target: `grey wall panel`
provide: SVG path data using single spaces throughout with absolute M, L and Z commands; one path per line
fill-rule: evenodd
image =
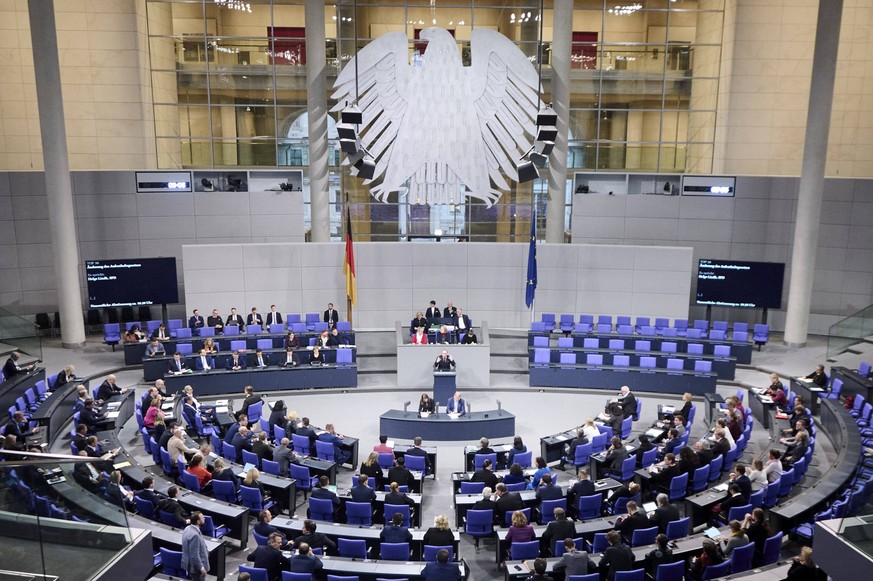
M 126 171 L 102 171 L 98 172 L 72 172 L 72 182 L 75 194 L 108 194 L 112 195 L 128 193 L 132 194 L 136 192 L 136 181 L 134 172 Z
M 182 247 L 187 244 L 195 244 L 197 239 L 191 238 L 171 238 L 169 239 L 144 239 L 140 241 L 141 255 L 146 257 L 173 256 L 177 257 L 177 262 L 181 263 L 182 251 Z M 210 263 L 217 259 L 214 256 L 208 258 Z
M 43 290 L 54 287 L 55 271 L 53 267 L 25 267 L 20 269 L 21 282 L 20 282 L 22 292 L 36 291 Z
M 613 292 L 587 292 L 582 296 L 577 298 L 577 311 L 581 313 L 600 314 L 621 315 L 634 313 L 634 295 L 631 291 L 623 292 L 611 291 Z M 637 312 L 646 313 L 650 312 L 647 305 L 645 309 Z
M 299 246 L 293 246 L 285 244 L 254 244 L 241 246 L 241 259 L 248 268 L 261 268 L 294 266 L 300 264 L 303 249 Z M 234 257 L 238 253 L 234 250 Z
M 682 221 L 681 225 L 678 229 L 678 241 L 683 242 L 706 241 L 729 242 L 732 240 L 732 222 L 723 220 L 707 219 L 687 219 Z
M 17 239 L 16 232 L 16 223 L 11 219 L 9 220 L 0 220 L 0 244 L 5 245 L 11 245 L 16 244 Z
M 51 239 L 48 220 L 16 220 L 16 241 L 19 245 L 24 244 L 35 244 L 50 243 Z
M 241 217 L 237 214 L 229 214 L 220 215 L 214 214 L 192 216 L 186 227 L 190 227 L 193 222 L 195 235 L 198 239 L 240 239 L 245 242 L 250 241 L 252 229 L 250 221 Z
M 151 254 L 142 252 L 142 247 L 139 240 L 118 240 L 108 241 L 104 240 L 88 241 L 80 241 L 79 246 L 80 258 L 83 263 L 87 260 L 100 259 L 119 259 L 146 256 L 158 256 L 155 254 Z M 48 247 L 50 252 L 50 245 L 34 245 Z M 31 246 L 22 247 L 22 249 L 29 248 Z
M 151 217 L 147 216 L 138 218 L 139 230 L 141 240 L 158 239 L 191 238 L 195 237 L 194 219 L 192 215 L 186 216 L 169 216 Z
M 850 228 L 848 225 L 826 224 L 822 224 L 819 229 L 819 247 L 840 247 L 844 248 L 848 246 L 849 232 Z
M 639 199 L 626 205 L 628 217 L 647 218 L 651 219 L 662 218 L 680 218 L 680 198 L 677 196 L 640 196 Z
M 856 180 L 850 179 L 841 179 L 836 178 L 828 180 L 823 192 L 823 199 L 828 202 L 843 201 L 850 201 L 853 199 Z
M 0 292 L 4 293 L 15 292 L 21 292 L 21 284 L 20 269 L 16 268 L 9 268 L 7 269 L 0 269 Z
M 603 217 L 590 213 L 591 209 L 586 207 L 586 213 L 578 216 L 574 215 L 572 222 L 572 230 L 575 239 L 581 236 L 606 239 L 612 241 L 620 241 L 624 238 L 625 226 L 625 217 L 613 217 L 609 216 Z M 574 198 L 579 200 L 579 195 Z
M 655 248 L 649 247 L 634 247 L 634 260 L 633 262 L 634 270 L 641 269 L 657 269 L 678 272 L 689 272 L 692 268 L 691 258 L 692 252 L 692 248 L 688 247 L 677 247 L 673 248 L 659 247 Z
M 680 199 L 680 218 L 684 220 L 691 219 L 716 219 L 729 220 L 733 218 L 734 206 L 734 198 L 717 198 L 690 196 L 682 196 Z
M 259 291 L 277 291 L 285 289 L 302 289 L 301 271 L 298 269 L 275 267 L 273 268 L 250 268 L 240 269 L 239 273 L 225 272 L 225 276 L 229 276 L 233 277 L 237 276 L 244 277 L 244 288 Z
M 149 194 L 139 194 L 136 196 L 137 208 L 137 212 L 140 217 L 174 217 L 189 218 L 195 214 L 194 207 L 193 193 L 175 193 L 171 194 L 157 193 L 151 193 Z
M 16 220 L 48 220 L 47 202 L 47 198 L 30 196 L 11 195 L 12 209 L 12 214 Z
M 43 196 L 46 194 L 45 181 L 43 172 L 11 172 L 8 174 L 11 194 L 15 196 L 25 195 L 36 196 Z
M 852 219 L 853 203 L 850 201 L 832 201 L 827 204 L 828 211 L 822 214 L 821 219 L 821 224 L 852 224 Z
M 735 202 L 734 211 L 734 216 L 735 224 L 744 223 L 739 221 L 757 222 L 766 221 L 769 210 L 769 200 L 766 198 L 742 198 L 738 197 Z
M 194 211 L 197 216 L 238 216 L 246 214 L 249 207 L 249 194 L 246 192 L 194 192 Z
M 405 266 L 393 266 L 388 265 L 376 267 L 356 267 L 357 289 L 380 289 L 385 287 L 385 281 L 389 281 L 394 288 L 409 290 L 411 298 L 414 282 L 411 270 Z
M 580 291 L 607 292 L 613 290 L 618 291 L 629 288 L 633 281 L 633 270 L 611 270 L 606 268 L 597 270 L 576 270 L 576 276 L 575 285 Z
M 671 241 L 678 240 L 679 227 L 679 223 L 678 219 L 663 219 L 633 218 L 627 218 L 625 221 L 625 238 L 638 238 L 656 241 Z
M 728 257 L 735 260 L 758 261 L 763 260 L 765 253 L 765 245 L 761 243 L 747 244 L 748 243 L 736 242 L 736 236 L 734 241 L 731 245 Z
M 76 206 L 76 218 L 100 218 L 133 217 L 138 216 L 136 194 L 96 195 L 76 195 L 74 199 Z
M 82 241 L 116 241 L 134 239 L 139 239 L 139 220 L 135 217 L 105 217 L 101 218 L 82 218 L 77 220 L 78 239 Z
M 14 245 L 0 245 L 0 269 L 15 269 L 19 267 L 19 254 L 17 250 L 18 246 Z M 30 256 L 32 262 L 35 259 L 42 261 L 44 253 L 40 252 Z M 35 245 L 24 247 L 27 248 L 42 248 L 44 245 Z M 49 257 L 52 256 L 50 250 L 48 253 Z M 38 266 L 42 266 L 45 264 L 34 264 Z M 50 248 L 52 245 L 46 245 Z
M 239 245 L 193 245 L 191 246 L 183 246 L 183 253 L 182 257 L 186 272 L 190 270 L 214 270 L 223 266 L 240 269 L 244 266 L 243 261 L 243 247 Z M 217 262 L 220 256 L 221 264 Z

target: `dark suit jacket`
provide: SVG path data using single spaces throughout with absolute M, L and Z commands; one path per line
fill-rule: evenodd
M 460 571 L 458 566 L 450 562 L 446 563 L 441 563 L 434 561 L 427 564 L 422 572 L 422 577 L 428 581 L 458 581 L 461 577 Z
M 497 515 L 495 515 L 499 520 L 499 522 L 504 522 L 504 516 L 507 511 L 523 510 L 524 506 L 524 502 L 518 492 L 507 492 L 496 500 L 497 508 Z
M 179 529 L 185 527 L 185 521 L 189 518 L 188 514 L 175 499 L 166 498 L 159 500 L 158 509 L 160 510 L 174 514 L 176 521 L 176 525 Z
M 456 314 L 457 307 L 454 306 L 450 309 L 447 307 L 444 308 L 442 314 L 444 319 L 445 318 L 453 318 L 457 315 Z
M 411 488 L 414 484 L 414 477 L 411 471 L 404 467 L 394 466 L 388 470 L 387 479 L 388 483 L 397 482 L 397 484 L 401 486 L 405 485 Z
M 263 401 L 260 395 L 254 393 L 245 398 L 242 406 L 240 412 L 242 414 L 247 414 L 249 407 L 259 402 Z
M 469 330 L 471 326 L 471 321 L 469 317 L 465 314 L 460 317 L 456 315 L 452 316 L 453 324 L 457 330 L 459 323 L 459 318 L 463 318 L 464 323 L 465 327 L 465 330 Z
M 432 319 L 441 318 L 441 310 L 437 307 L 428 307 L 425 313 L 425 317 L 428 319 Z
M 389 491 L 385 496 L 384 505 L 403 505 L 405 504 L 411 507 L 415 504 L 413 500 L 408 497 L 405 493 Z
M 230 315 L 226 318 L 225 326 L 236 326 L 243 327 L 244 321 L 241 315 L 237 314 L 236 316 Z
M 618 402 L 622 408 L 623 417 L 627 418 L 633 415 L 636 411 L 636 399 L 633 392 L 629 392 L 626 397 L 618 397 Z
M 14 362 L 10 356 L 7 360 L 3 367 L 3 371 L 4 377 L 8 380 L 21 372 L 17 369 L 15 361 Z
M 270 364 L 270 359 L 267 353 L 262 353 L 263 362 L 265 367 L 268 367 Z M 252 364 L 254 367 L 258 367 L 258 358 L 257 354 L 252 354 Z
M 113 394 L 121 392 L 121 388 L 116 385 L 112 386 L 108 381 L 104 381 L 98 389 L 97 397 L 101 400 L 108 400 Z
M 713 453 L 713 457 L 721 456 L 725 454 L 730 451 L 730 444 L 726 438 L 722 438 L 722 439 L 714 443 L 711 449 Z
M 376 501 L 376 491 L 368 486 L 355 486 L 349 491 L 353 502 L 364 503 L 364 502 L 373 503 Z
M 647 528 L 651 526 L 648 518 L 642 510 L 638 510 L 637 512 L 624 518 L 621 523 L 616 524 L 615 529 L 625 537 L 630 538 L 634 530 L 638 529 Z
M 659 533 L 666 533 L 668 523 L 681 519 L 680 511 L 673 505 L 669 503 L 665 505 L 657 507 L 649 519 L 650 526 L 658 526 Z
M 605 550 L 600 562 L 600 566 L 601 570 L 606 570 L 606 577 L 607 581 L 614 581 L 616 571 L 628 571 L 633 569 L 635 558 L 634 554 L 631 548 L 622 544 L 617 544 L 609 547 Z
M 578 481 L 569 489 L 567 495 L 568 501 L 567 505 L 575 507 L 578 503 L 578 499 L 584 496 L 589 496 L 596 493 L 594 482 L 589 479 Z
M 312 573 L 323 568 L 323 565 L 321 561 L 317 556 L 312 554 L 308 555 L 302 555 L 296 554 L 290 559 L 289 568 L 290 572 L 305 573 Z
M 332 309 L 330 310 L 325 310 L 323 313 L 323 322 L 331 324 L 335 324 L 338 320 L 338 313 L 336 309 Z
M 752 495 L 752 489 L 751 482 L 748 476 L 744 475 L 733 480 L 733 484 L 738 485 L 743 496 L 747 499 Z
M 195 368 L 198 370 L 203 370 L 205 369 L 202 361 L 201 356 L 198 355 L 195 359 Z M 205 355 L 208 367 L 211 369 L 215 369 L 215 358 L 209 355 Z
M 188 325 L 190 329 L 202 328 L 204 325 L 204 321 L 203 317 L 198 315 L 199 316 L 192 316 L 189 318 Z
M 334 505 L 334 506 L 338 506 L 340 503 L 338 496 L 333 492 L 327 488 L 317 486 L 312 489 L 310 496 L 314 498 L 323 499 L 330 499 Z
M 484 482 L 486 487 L 489 487 L 493 490 L 499 480 L 492 470 L 487 470 L 483 468 L 475 472 L 470 479 L 471 482 Z
M 238 364 L 241 369 L 246 369 L 246 361 L 244 356 L 240 355 L 238 359 Z M 228 358 L 228 362 L 226 366 L 226 370 L 232 370 L 234 366 L 233 356 Z
M 213 316 L 211 315 L 206 318 L 207 326 L 212 327 L 216 327 L 219 332 L 223 326 L 223 319 L 219 316 Z
M 545 500 L 555 500 L 563 498 L 563 492 L 561 488 L 553 484 L 549 484 L 551 485 L 539 487 L 536 492 L 536 498 L 541 502 Z
M 168 371 L 171 373 L 175 373 L 179 371 L 179 368 L 176 363 L 175 359 L 169 361 L 168 366 Z M 181 357 L 179 361 L 180 366 L 182 370 L 188 369 L 188 365 L 184 357 Z
M 555 542 L 562 542 L 566 538 L 576 538 L 576 534 L 574 521 L 565 518 L 558 520 L 554 520 L 548 524 L 547 529 L 543 532 L 542 539 L 547 551 L 551 554 L 554 554 L 555 546 Z
M 267 570 L 267 577 L 269 581 L 281 581 L 282 571 L 290 566 L 289 560 L 284 556 L 280 550 L 268 545 L 256 547 L 258 548 L 246 558 L 249 561 L 254 561 L 254 567 L 259 568 L 263 568 Z
M 263 319 L 259 313 L 254 314 L 250 313 L 247 315 L 246 322 L 247 325 L 263 325 Z
M 274 313 L 271 311 L 266 314 L 266 325 L 277 324 L 282 324 L 283 322 L 281 313 L 277 311 Z
M 151 489 L 143 489 L 136 492 L 135 495 L 141 499 L 151 502 L 156 508 L 162 499 L 162 498 L 157 492 Z

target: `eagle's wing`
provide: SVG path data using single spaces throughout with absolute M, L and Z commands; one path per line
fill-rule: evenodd
M 382 156 L 389 157 L 394 139 L 400 127 L 408 105 L 407 93 L 411 77 L 411 68 L 408 61 L 409 50 L 406 35 L 400 31 L 380 36 L 358 52 L 357 56 L 345 65 L 334 84 L 335 91 L 332 96 L 338 103 L 331 111 L 340 111 L 357 96 L 363 119 L 359 134 L 363 145 L 377 161 L 375 180 L 385 172 L 387 164 L 378 162 Z M 355 63 L 357 58 L 357 74 Z
M 516 161 L 530 148 L 535 131 L 535 120 L 541 104 L 539 97 L 539 78 L 536 70 L 527 58 L 512 41 L 495 31 L 487 29 L 474 29 L 471 39 L 472 63 L 468 70 L 473 88 L 472 96 L 484 142 L 486 159 L 490 178 L 501 190 L 510 188 L 500 172 L 517 181 Z

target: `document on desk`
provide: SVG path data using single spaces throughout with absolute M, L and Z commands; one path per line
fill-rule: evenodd
M 109 419 L 115 419 L 119 416 L 119 412 L 117 411 L 114 411 L 106 413 L 106 418 Z
M 225 406 L 218 406 L 215 408 L 215 412 L 218 413 L 226 413 L 230 412 L 228 406 L 224 405 Z
M 451 419 L 457 419 L 461 416 L 460 415 L 459 413 L 451 412 L 447 414 Z

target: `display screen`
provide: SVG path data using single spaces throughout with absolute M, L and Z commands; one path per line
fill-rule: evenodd
M 90 308 L 100 308 L 130 306 L 142 306 L 179 303 L 178 288 L 175 257 L 163 257 L 161 258 L 149 258 L 106 260 L 90 260 L 85 263 Z
M 708 259 L 700 259 L 698 267 L 696 303 L 702 305 L 748 308 L 781 308 L 785 263 L 753 262 Z

